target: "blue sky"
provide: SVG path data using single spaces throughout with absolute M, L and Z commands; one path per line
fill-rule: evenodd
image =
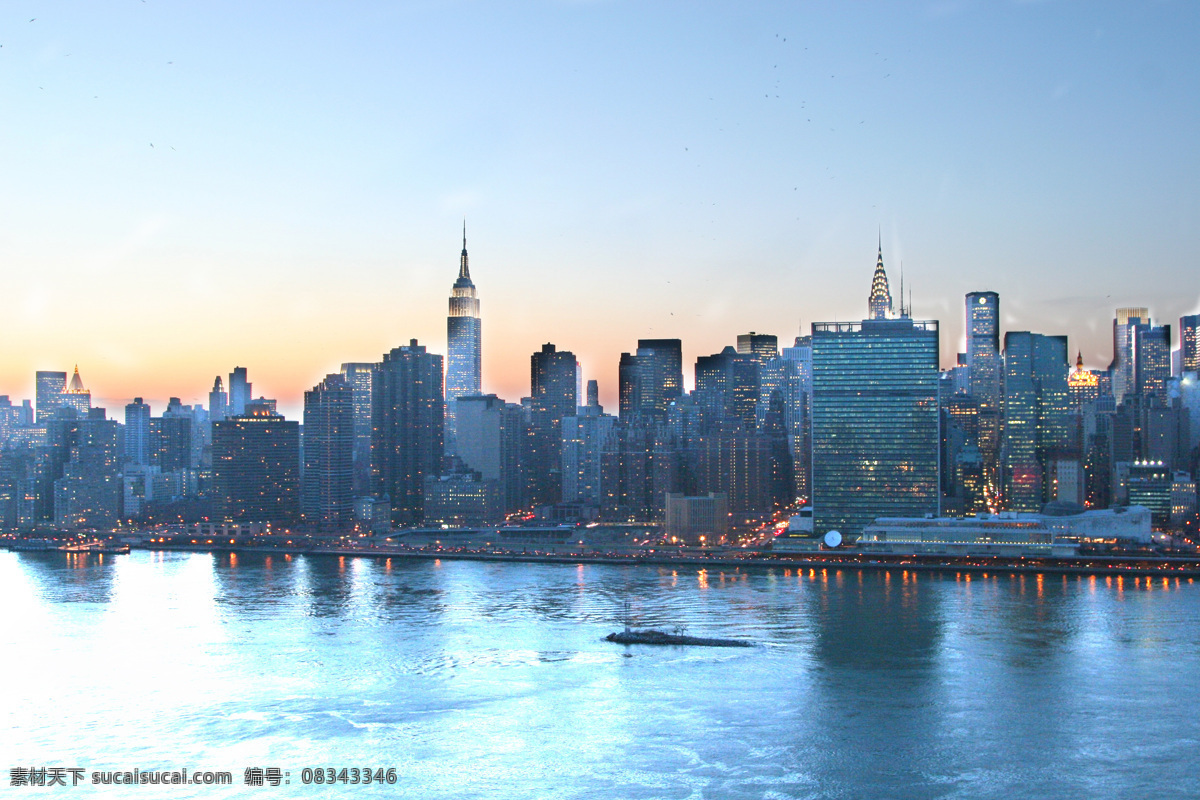
M 813 321 L 863 317 L 879 230 L 894 286 L 902 265 L 917 317 L 941 319 L 944 367 L 961 344 L 963 294 L 998 290 L 1006 329 L 1066 334 L 1092 367 L 1108 364 L 1114 307 L 1145 306 L 1169 323 L 1200 308 L 1200 160 L 1195 143 L 1200 115 L 1200 7 L 1194 3 L 648 3 L 644 2 L 188 3 L 126 2 L 10 2 L 0 9 L 0 259 L 6 277 L 0 393 L 30 397 L 33 370 L 79 367 L 99 403 L 117 406 L 133 395 L 201 401 L 215 376 L 246 365 L 256 388 L 297 414 L 301 394 L 344 361 L 368 361 L 413 337 L 444 353 L 446 298 L 456 273 L 463 216 L 484 315 L 484 387 L 514 401 L 528 392 L 528 357 L 547 340 L 574 351 L 611 404 L 619 355 L 642 337 L 680 337 L 688 364 L 753 329 L 789 340 Z

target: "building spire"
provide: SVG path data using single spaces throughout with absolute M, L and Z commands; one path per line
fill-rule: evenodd
M 468 264 L 468 256 L 466 244 L 466 223 L 464 216 L 463 227 L 463 248 L 461 254 L 460 269 L 459 278 L 470 280 Z
M 883 264 L 880 233 L 879 249 L 876 268 L 872 280 L 871 290 L 868 299 L 868 319 L 886 319 L 891 317 L 893 313 L 893 304 L 885 269 Z

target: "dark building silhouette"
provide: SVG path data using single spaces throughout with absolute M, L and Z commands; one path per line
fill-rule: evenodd
M 661 420 L 666 418 L 668 405 L 682 394 L 682 352 L 681 341 L 677 339 L 640 339 L 635 353 L 622 353 L 619 365 L 619 413 L 622 418 L 638 415 Z
M 372 391 L 372 473 L 373 495 L 390 500 L 392 522 L 396 525 L 417 525 L 423 520 L 423 494 L 425 477 L 438 475 L 443 454 L 444 428 L 443 357 L 429 352 L 414 339 L 408 345 L 396 348 L 385 354 L 374 375 Z
M 1181 366 L 1182 371 L 1200 373 L 1200 313 L 1181 317 L 1179 322 L 1180 334 Z
M 300 441 L 299 424 L 272 412 L 267 406 L 250 403 L 244 414 L 231 416 L 213 424 L 213 492 L 217 519 L 229 522 L 263 522 L 287 526 L 297 524 L 300 518 Z
M 355 441 L 354 389 L 343 374 L 331 374 L 304 395 L 303 452 L 302 507 L 305 523 L 320 531 L 329 532 L 349 529 L 353 520 L 353 461 Z
M 350 386 L 353 394 L 354 436 L 353 464 L 352 468 L 354 497 L 365 497 L 371 494 L 372 387 L 375 363 L 342 363 L 341 372 Z
M 577 406 L 578 362 L 571 351 L 558 351 L 554 344 L 546 343 L 531 359 L 530 445 L 527 472 L 530 483 L 530 499 L 535 506 L 556 504 L 562 502 L 562 419 L 575 414 Z
M 1072 446 L 1074 425 L 1069 410 L 1067 337 L 1009 331 L 1004 338 L 1004 430 L 1001 456 L 1004 507 L 1009 510 L 1037 512 L 1053 497 L 1052 460 L 1079 456 Z
M 221 375 L 215 376 L 213 387 L 209 394 L 209 416 L 211 422 L 219 421 L 225 418 L 228 410 L 228 395 L 224 390 Z
M 150 444 L 150 430 L 151 408 L 141 397 L 136 397 L 133 402 L 125 406 L 124 453 L 124 462 L 128 464 L 143 465 L 149 464 Z

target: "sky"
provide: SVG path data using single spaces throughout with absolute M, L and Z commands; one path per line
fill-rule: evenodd
M 463 219 L 482 310 L 484 390 L 513 401 L 529 393 L 529 357 L 547 341 L 573 352 L 614 411 L 619 356 L 643 338 L 681 338 L 688 385 L 693 362 L 751 331 L 776 334 L 785 345 L 816 321 L 862 320 L 879 241 L 896 296 L 902 268 L 915 317 L 940 320 L 943 368 L 963 349 L 963 297 L 969 291 L 999 291 L 1003 329 L 1065 334 L 1091 367 L 1108 366 L 1114 308 L 1145 305 L 1163 323 L 1200 309 L 1200 4 L 1192 2 L 639 2 L 564 0 L 533 2 L 165 2 L 161 0 L 11 0 L 0 6 L 0 342 L 0 394 L 31 399 L 36 369 L 79 370 L 94 399 L 114 416 L 135 395 L 161 413 L 169 395 L 204 404 L 215 377 L 246 366 L 256 394 L 277 398 L 285 415 L 300 417 L 303 393 L 345 362 L 374 360 L 412 339 L 445 354 L 447 299 L 458 268 Z

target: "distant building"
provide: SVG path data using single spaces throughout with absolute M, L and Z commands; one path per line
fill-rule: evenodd
M 1085 404 L 1096 400 L 1099 395 L 1099 377 L 1085 368 L 1081 352 L 1077 356 L 1076 368 L 1067 377 L 1069 407 L 1074 411 L 1079 411 Z
M 1072 436 L 1075 429 L 1068 408 L 1067 372 L 1067 337 L 1011 331 L 1005 334 L 1004 367 L 1004 429 L 1001 459 L 1003 475 L 1003 503 L 1006 510 L 1034 512 L 1051 499 L 1052 477 L 1049 473 L 1050 460 L 1075 455 Z
M 221 375 L 215 376 L 213 387 L 209 394 L 209 409 L 210 421 L 215 422 L 225 419 L 228 408 L 228 395 L 224 390 Z
M 526 444 L 528 426 L 525 421 L 525 412 L 520 405 L 506 402 L 493 394 L 460 397 L 458 403 L 458 458 L 466 468 L 479 474 L 482 480 L 495 482 L 499 489 L 502 512 L 510 514 L 526 506 L 526 484 L 521 456 Z
M 235 367 L 229 376 L 228 406 L 226 412 L 228 416 L 237 416 L 245 413 L 247 405 L 252 401 L 252 385 L 248 380 L 247 367 Z
M 752 331 L 747 334 L 738 334 L 736 341 L 736 349 L 739 354 L 754 356 L 760 364 L 764 364 L 771 359 L 779 356 L 778 339 L 775 335 L 761 334 Z
M 120 424 L 97 416 L 79 420 L 71 426 L 69 456 L 63 467 L 61 476 L 54 481 L 53 488 L 54 520 L 56 525 L 63 528 L 111 529 L 120 516 L 121 490 L 120 476 L 122 455 Z
M 371 491 L 371 474 L 372 400 L 373 378 L 376 365 L 368 362 L 342 363 L 341 372 L 351 388 L 353 399 L 354 441 L 352 471 L 353 483 L 352 492 L 356 498 L 368 496 Z
M 1113 359 L 1109 367 L 1109 371 L 1112 377 L 1112 392 L 1118 404 L 1122 403 L 1126 394 L 1136 390 L 1135 353 L 1136 329 L 1138 325 L 1151 323 L 1148 308 L 1117 308 L 1113 324 Z
M 1200 313 L 1181 317 L 1179 322 L 1180 332 L 1181 372 L 1187 372 L 1200 373 Z
M 546 343 L 541 350 L 531 356 L 531 383 L 530 448 L 527 468 L 530 481 L 530 495 L 534 505 L 552 505 L 562 502 L 562 419 L 576 414 L 578 361 L 571 351 L 557 351 L 554 344 Z
M 372 478 L 374 495 L 390 499 L 393 524 L 404 526 L 418 524 L 422 521 L 425 477 L 438 475 L 443 454 L 444 419 L 443 356 L 430 353 L 414 339 L 408 345 L 396 348 L 385 354 L 375 373 L 372 391 Z
M 966 316 L 967 334 L 966 363 L 968 374 L 968 392 L 978 401 L 979 435 L 978 445 L 987 479 L 994 482 L 997 476 L 998 456 L 1000 446 L 1002 369 L 1000 342 L 999 295 L 994 291 L 969 292 L 966 296 Z
M 665 418 L 670 402 L 682 394 L 682 348 L 680 339 L 640 339 L 635 353 L 621 353 L 618 373 L 619 413 L 622 419 L 637 415 L 661 420 Z
M 453 444 L 455 436 L 456 401 L 460 396 L 481 394 L 481 330 L 480 307 L 475 286 L 469 272 L 464 221 L 463 241 L 458 278 L 455 282 L 449 300 L 449 313 L 447 319 L 448 350 L 447 354 L 445 387 L 447 411 L 446 416 L 446 434 L 448 450 L 454 453 Z
M 76 365 L 72 378 L 60 393 L 58 401 L 59 405 L 75 409 L 81 417 L 86 417 L 91 407 L 91 398 L 90 391 L 85 388 L 80 376 L 78 367 Z
M 499 488 L 496 481 L 483 479 L 475 472 L 455 472 L 446 475 L 426 477 L 424 489 L 424 519 L 426 525 L 443 525 L 451 527 L 481 526 L 501 522 L 504 518 Z
M 1021 513 L 981 514 L 963 519 L 937 518 L 881 518 L 868 525 L 857 543 L 858 549 L 868 553 L 903 555 L 993 556 L 1004 557 L 1068 557 L 1078 554 L 1081 545 L 1146 545 L 1151 543 L 1151 516 L 1149 510 L 1138 506 L 1088 511 L 1069 503 L 1051 503 L 1040 513 Z
M 296 524 L 300 518 L 300 444 L 299 423 L 285 419 L 264 406 L 250 407 L 246 414 L 232 416 L 213 424 L 213 489 L 218 519 L 228 522 L 264 522 L 286 526 Z
M 869 305 L 870 318 L 858 323 L 813 323 L 812 330 L 812 502 L 815 535 L 822 536 L 831 529 L 854 538 L 875 518 L 884 515 L 910 515 L 937 514 L 940 508 L 939 467 L 939 330 L 937 321 L 916 321 L 904 314 L 891 319 L 891 297 L 880 254 L 873 279 Z
M 135 397 L 133 402 L 125 406 L 124 455 L 124 463 L 144 466 L 149 464 L 150 446 L 150 430 L 151 408 L 141 397 Z
M 65 372 L 51 371 L 37 371 L 35 375 L 35 388 L 36 418 L 38 423 L 42 423 L 50 417 L 53 410 L 60 406 L 60 397 L 67 384 L 67 377 Z
M 305 522 L 323 533 L 349 529 L 353 521 L 353 461 L 355 437 L 354 401 L 353 388 L 342 374 L 329 375 L 304 396 L 303 452 L 302 507 Z
M 689 497 L 678 493 L 667 493 L 666 498 L 665 521 L 665 532 L 668 542 L 690 545 L 715 545 L 722 542 L 729 533 L 730 521 L 727 497 L 722 493 L 710 493 L 704 496 Z

